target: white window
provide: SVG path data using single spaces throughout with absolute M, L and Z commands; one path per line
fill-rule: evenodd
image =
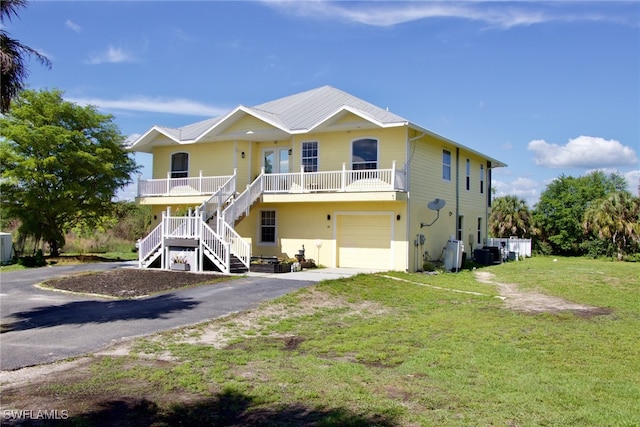
M 442 169 L 442 176 L 443 180 L 447 181 L 451 181 L 451 152 L 447 150 L 443 150 L 443 155 L 442 159 L 443 164 Z
M 484 165 L 481 164 L 480 167 L 480 193 L 484 193 L 484 180 L 485 176 L 484 171 Z
M 171 159 L 171 178 L 184 178 L 188 177 L 189 164 L 189 154 L 184 152 L 172 154 Z
M 460 215 L 459 217 L 458 215 L 457 234 L 457 240 L 463 240 L 463 233 L 464 227 L 463 229 L 464 220 L 464 216 Z
M 478 218 L 477 221 L 477 245 L 480 245 L 482 242 L 482 218 Z
M 470 189 L 470 185 L 471 167 L 470 161 L 468 158 L 466 161 L 466 190 L 469 191 Z
M 364 138 L 352 142 L 352 170 L 361 170 L 378 169 L 378 142 L 376 139 Z
M 264 210 L 260 212 L 260 243 L 269 245 L 270 244 L 276 244 L 276 211 L 272 210 Z
M 304 168 L 304 172 L 318 172 L 318 141 L 310 141 L 308 142 L 302 142 L 301 157 L 301 163 Z

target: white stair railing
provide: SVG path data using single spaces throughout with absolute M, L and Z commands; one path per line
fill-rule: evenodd
M 218 230 L 223 241 L 229 244 L 230 253 L 236 256 L 236 257 L 248 270 L 250 266 L 251 252 L 251 245 L 240 236 L 231 225 L 226 222 L 224 216 L 218 220 Z
M 222 216 L 228 224 L 232 224 L 243 215 L 247 215 L 254 202 L 259 199 L 263 192 L 264 168 L 263 168 L 262 173 L 249 185 L 247 187 L 244 192 L 234 199 L 231 202 L 222 212 Z
M 232 254 L 236 257 L 248 268 L 250 263 L 251 246 L 236 232 L 231 224 L 244 214 L 248 213 L 251 206 L 262 194 L 262 181 L 263 173 L 239 196 L 235 199 L 236 170 L 234 175 L 226 182 L 206 201 L 201 204 L 193 213 L 190 211 L 188 216 L 173 217 L 163 211 L 161 223 L 140 243 L 139 268 L 145 267 L 144 262 L 149 256 L 158 251 L 163 251 L 163 241 L 167 238 L 200 238 L 200 249 L 201 256 L 206 256 L 224 273 L 230 273 L 230 263 Z M 218 213 L 216 221 L 217 233 L 205 221 L 214 216 L 214 212 Z M 227 207 L 221 213 L 220 209 L 228 203 Z
M 225 242 L 223 238 L 211 229 L 205 222 L 201 222 L 201 238 L 200 242 L 201 246 L 201 254 L 208 257 L 223 273 L 230 273 L 230 252 L 229 243 Z
M 227 203 L 229 199 L 235 195 L 236 187 L 236 174 L 237 170 L 234 169 L 234 173 L 224 184 L 220 186 L 212 196 L 198 207 L 198 209 L 203 215 L 203 219 L 206 221 L 214 216 L 218 208 L 222 207 Z
M 160 249 L 162 242 L 162 238 L 163 222 L 162 222 L 144 238 L 140 241 L 138 249 L 139 259 L 139 268 L 144 268 L 144 264 L 147 259 Z M 164 212 L 163 215 L 164 218 Z

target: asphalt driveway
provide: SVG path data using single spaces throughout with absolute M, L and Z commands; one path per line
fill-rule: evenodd
M 260 303 L 310 285 L 325 278 L 344 277 L 356 272 L 327 272 L 323 275 L 315 277 L 297 273 L 289 275 L 252 275 L 212 285 L 207 285 L 134 300 L 111 300 L 39 289 L 33 285 L 49 279 L 84 271 L 106 270 L 133 266 L 131 262 L 48 267 L 4 273 L 0 275 L 0 335 L 0 370 L 14 370 L 24 367 L 48 363 L 97 351 L 124 339 L 151 334 L 164 330 L 197 323 L 255 307 Z

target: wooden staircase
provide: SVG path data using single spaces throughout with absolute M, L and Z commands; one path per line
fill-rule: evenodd
M 170 210 L 163 212 L 161 223 L 139 243 L 139 268 L 152 268 L 171 269 L 171 258 L 180 247 L 194 248 L 187 252 L 190 265 L 194 266 L 191 271 L 219 271 L 225 274 L 244 273 L 248 272 L 251 256 L 250 245 L 236 233 L 234 227 L 246 217 L 252 208 L 261 200 L 262 173 L 242 194 L 235 195 L 235 173 L 232 178 L 200 206 L 186 216 L 180 217 L 172 217 Z

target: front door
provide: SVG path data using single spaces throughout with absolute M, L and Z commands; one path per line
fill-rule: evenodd
M 290 170 L 289 165 L 289 148 L 282 148 L 280 149 L 267 149 L 263 151 L 263 166 L 266 174 L 275 173 L 289 173 Z

